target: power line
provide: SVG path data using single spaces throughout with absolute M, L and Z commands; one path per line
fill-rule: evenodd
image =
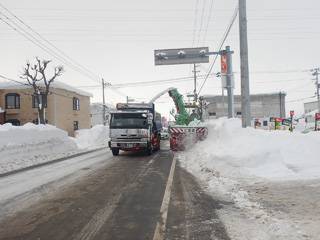
M 197 0 L 196 7 L 195 17 L 194 26 L 194 30 L 193 37 L 192 46 L 194 46 L 195 35 L 196 29 L 197 16 L 198 6 L 198 0 Z
M 8 78 L 4 76 L 0 75 L 0 77 L 6 80 L 14 82 L 22 85 L 29 86 L 31 85 L 27 84 L 26 84 L 16 80 Z
M 239 5 L 237 5 L 229 24 L 223 37 L 217 51 L 220 51 L 227 37 L 228 36 L 231 29 L 238 13 L 239 9 Z M 215 55 L 213 63 L 212 63 L 205 79 L 202 85 L 199 90 L 198 95 L 200 95 L 200 93 L 205 83 L 209 76 L 216 61 L 218 57 L 218 55 Z
M 313 97 L 309 97 L 296 100 L 290 101 L 286 101 L 286 103 L 296 102 L 305 100 L 314 98 L 317 96 L 311 96 Z
M 61 53 L 66 57 L 74 63 L 71 63 L 63 57 L 57 53 L 41 42 L 13 21 L 10 18 L 0 11 L 0 15 L 1 14 L 8 20 L 24 32 L 24 34 L 2 18 L 0 18 L 5 23 L 19 33 L 25 37 L 39 47 L 51 55 L 55 56 L 55 57 L 75 70 L 88 78 L 89 78 L 96 82 L 101 83 L 101 78 L 85 68 L 77 62 L 71 58 L 61 51 L 48 41 L 26 24 L 20 19 L 1 4 L 0 5 L 0 6 L 10 13 L 16 19 L 34 33 L 52 47 Z M 124 96 L 126 95 L 122 93 L 118 90 L 113 87 L 111 83 L 106 83 L 104 87 L 106 86 L 120 95 Z M 76 65 L 72 64 L 75 63 Z M 75 66 L 78 65 L 79 67 Z
M 208 28 L 211 16 L 213 5 L 213 0 L 211 2 L 211 3 L 209 15 L 206 28 L 205 34 L 203 42 L 202 46 L 203 44 L 203 47 L 206 39 L 206 38 L 208 30 Z
M 87 77 L 95 81 L 100 83 L 101 82 L 86 73 L 81 69 L 77 67 L 73 64 L 68 61 L 52 50 L 47 46 L 41 42 L 17 24 L 2 12 L 0 10 L 0 14 L 1 14 L 8 20 L 16 26 L 17 28 L 16 28 L 6 21 L 4 19 L 0 18 L 3 21 L 12 28 L 19 33 L 25 37 L 39 47 L 51 55 L 52 55 L 57 58 L 64 63 L 71 67 L 75 70 Z M 31 28 L 15 15 L 12 13 L 1 4 L 0 5 L 0 6 L 10 13 L 12 15 L 21 23 L 51 46 L 67 57 L 72 61 L 79 65 L 78 63 L 69 57 L 50 43 L 48 41 L 35 31 L 31 29 Z M 83 69 L 91 74 L 93 74 L 92 73 L 80 65 Z M 18 27 L 21 31 L 17 29 Z M 100 78 L 95 75 L 95 77 Z
M 1 4 L 0 5 L 20 22 L 30 30 L 47 43 L 56 50 L 62 54 L 70 60 L 75 63 L 82 68 L 92 75 L 99 79 L 102 79 L 96 75 L 77 62 L 73 59 L 71 58 L 52 44 L 39 34 L 24 22 L 10 11 Z
M 203 20 L 205 7 L 206 0 L 204 0 L 202 14 L 200 26 L 199 34 L 198 38 L 198 42 L 197 44 L 199 47 L 200 38 L 202 27 Z

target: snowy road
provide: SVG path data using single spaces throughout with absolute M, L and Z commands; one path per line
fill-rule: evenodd
M 0 178 L 1 215 L 0 224 L 0 239 L 194 239 L 229 239 L 216 211 L 221 208 L 221 204 L 202 191 L 194 177 L 178 165 L 174 159 L 174 153 L 169 150 L 168 142 L 164 142 L 162 149 L 151 156 L 137 153 L 127 153 L 121 152 L 119 157 L 113 157 L 108 149 L 101 150 L 42 167 Z
M 103 150 L 96 151 L 86 155 L 83 155 L 53 164 L 44 166 L 15 174 L 5 177 L 0 178 L 0 191 L 1 219 L 5 218 L 6 216 L 29 206 L 53 192 L 60 191 L 72 184 L 73 184 L 79 181 L 93 173 L 98 169 L 113 164 L 113 161 L 106 161 L 106 159 L 111 157 L 110 151 L 105 149 Z

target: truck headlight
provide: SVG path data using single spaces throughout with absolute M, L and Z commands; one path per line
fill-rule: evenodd
M 140 140 L 143 142 L 147 141 L 149 139 L 145 138 L 141 138 Z

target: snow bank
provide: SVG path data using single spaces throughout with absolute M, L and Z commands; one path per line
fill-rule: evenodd
M 300 132 L 278 131 L 267 131 L 241 127 L 241 121 L 237 119 L 230 119 L 222 118 L 217 120 L 213 120 L 208 123 L 209 134 L 206 140 L 198 143 L 188 151 L 180 152 L 177 156 L 181 165 L 201 180 L 207 190 L 224 201 L 234 203 L 235 207 L 226 206 L 219 211 L 219 215 L 232 239 L 301 239 L 305 236 L 318 236 L 317 232 L 306 219 L 312 219 L 307 210 L 305 215 L 290 213 L 295 207 L 304 205 L 287 206 L 288 215 L 281 212 L 270 208 L 257 200 L 270 197 L 273 204 L 282 199 L 282 204 L 287 204 L 287 198 L 277 195 L 272 200 L 273 194 L 263 192 L 270 186 L 276 186 L 286 182 L 283 186 L 294 186 L 298 182 L 304 182 L 308 179 L 320 179 L 320 132 L 311 132 L 304 135 Z M 299 191 L 293 195 L 295 201 L 299 201 Z M 297 230 L 298 225 L 304 226 L 303 231 Z M 252 198 L 256 193 L 258 198 Z M 297 190 L 292 189 L 293 193 Z
M 0 143 L 0 173 L 6 172 L 30 166 L 51 160 L 54 155 L 57 158 L 63 156 L 68 153 L 77 150 L 77 145 L 68 136 L 66 132 L 50 125 L 36 125 L 29 123 L 22 126 L 13 126 L 9 124 L 0 125 L 0 136 L 1 134 Z
M 78 148 L 82 149 L 87 148 L 87 149 L 92 148 L 107 146 L 108 142 L 109 134 L 109 127 L 107 126 L 101 125 L 97 125 L 90 129 L 77 130 L 76 135 L 75 141 L 78 147 Z
M 99 124 L 91 129 L 78 130 L 76 138 L 69 137 L 66 132 L 51 125 L 35 125 L 31 123 L 28 123 L 23 126 L 13 126 L 9 124 L 0 125 L 0 173 L 4 173 L 23 168 L 50 161 L 82 152 L 89 150 L 97 149 L 103 147 L 107 147 L 108 139 L 108 127 Z
M 235 176 L 244 177 L 249 174 L 255 176 L 274 180 L 295 179 L 320 178 L 320 132 L 311 132 L 307 134 L 303 134 L 299 132 L 279 131 L 267 131 L 241 127 L 241 120 L 237 119 L 231 119 L 221 118 L 217 120 L 211 120 L 208 125 L 209 132 L 208 137 L 205 141 L 199 143 L 190 151 L 183 153 L 185 162 L 189 161 L 188 164 L 189 168 L 199 168 L 199 166 L 205 166 L 209 168 L 218 168 L 226 174 L 231 176 L 235 174 Z

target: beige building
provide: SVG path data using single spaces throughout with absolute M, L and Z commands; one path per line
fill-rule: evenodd
M 90 100 L 91 94 L 80 90 L 60 82 L 55 82 L 50 85 L 50 91 L 51 93 L 48 97 L 47 106 L 45 106 L 45 117 L 47 124 L 53 125 L 60 129 L 67 131 L 69 136 L 74 136 L 74 132 L 77 130 L 90 128 Z M 5 111 L 4 116 L 4 122 L 9 122 L 15 125 L 23 125 L 30 122 L 38 124 L 38 115 L 37 102 L 32 94 L 34 93 L 33 89 L 28 86 L 17 84 L 2 84 L 0 86 L 0 108 Z

